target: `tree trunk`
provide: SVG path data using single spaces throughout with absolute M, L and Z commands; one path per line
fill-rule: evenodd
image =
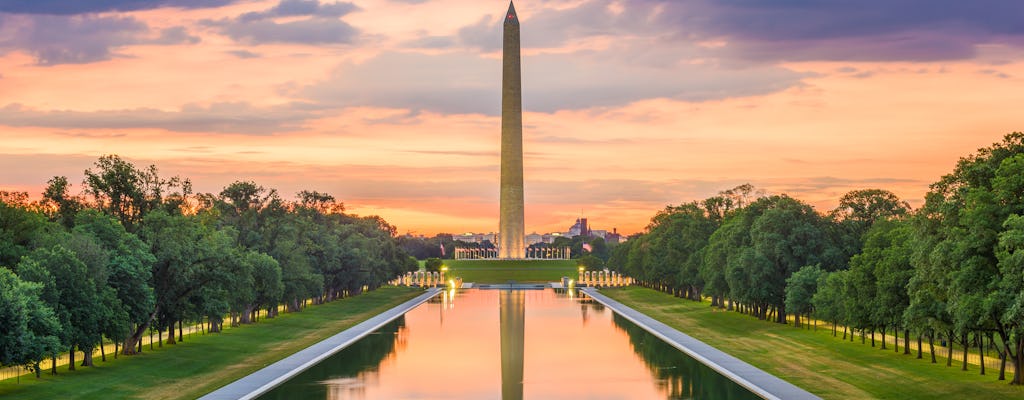
M 115 359 L 119 358 L 118 357 L 119 347 L 119 342 L 115 340 L 116 341 L 113 341 L 115 346 L 115 350 L 113 354 Z
M 1005 350 L 1001 352 L 999 352 L 1000 360 L 1000 368 L 998 380 L 1003 381 L 1001 380 L 1005 380 L 1005 373 L 1007 357 L 1006 356 L 1007 352 Z
M 934 346 L 934 333 L 929 333 L 929 342 L 931 358 L 931 363 L 935 364 L 936 363 L 937 363 L 935 351 Z
M 1014 359 L 1014 378 L 1010 384 L 1019 385 L 1024 384 L 1024 371 L 1022 371 L 1022 366 L 1024 366 L 1024 335 L 1018 335 L 1017 340 L 1016 353 Z
M 132 355 L 136 354 L 136 348 L 141 342 L 142 335 L 147 329 L 159 310 L 159 306 L 157 306 L 146 321 L 145 323 L 137 325 L 135 332 L 125 340 L 122 353 L 124 355 Z M 138 351 L 141 352 L 141 346 Z
M 871 333 L 871 346 L 874 347 L 875 347 L 875 330 L 876 329 L 872 328 Z
M 923 357 L 922 352 L 923 354 L 922 343 L 922 335 L 920 332 L 917 337 L 917 359 L 922 359 Z
M 251 305 L 247 305 L 244 310 L 240 313 L 240 324 L 248 324 L 252 323 L 251 314 L 252 316 L 252 311 L 253 307 Z
M 69 355 L 69 366 L 68 370 L 70 371 L 74 371 L 75 369 L 75 347 L 73 344 L 70 348 Z
M 885 350 L 885 328 L 883 325 L 882 330 L 882 350 Z M 875 346 L 875 331 L 871 331 L 871 346 Z
M 93 361 L 93 350 L 95 349 L 89 348 L 83 348 L 83 360 L 81 366 L 85 367 L 89 367 L 94 366 Z
M 169 345 L 175 345 L 177 344 L 177 340 L 175 339 L 173 322 L 171 323 L 167 330 L 168 332 L 166 343 Z
M 980 375 L 985 375 L 985 360 L 984 335 L 978 333 L 976 337 L 978 342 L 980 362 Z
M 55 356 L 51 356 L 51 375 L 57 375 L 57 367 L 56 369 L 57 361 L 57 357 Z
M 967 371 L 967 364 L 968 360 L 969 348 L 968 335 L 966 331 L 962 335 L 963 352 L 962 371 Z
M 101 361 L 106 362 L 105 349 L 105 347 L 101 341 L 100 345 L 101 355 Z
M 952 362 L 953 340 L 953 336 L 951 331 L 947 336 L 947 367 L 950 367 Z
M 157 336 L 158 340 L 158 347 L 162 348 L 163 342 L 163 334 L 162 336 L 163 331 L 162 330 L 158 330 Z
M 910 340 L 910 334 L 909 329 L 905 329 L 904 332 L 904 354 L 909 356 L 910 352 L 909 346 Z M 918 348 L 920 348 L 920 344 L 919 342 Z
M 182 324 L 183 324 L 181 320 L 178 321 L 178 325 L 179 335 L 178 342 L 183 342 L 183 329 Z M 171 332 L 173 333 L 173 324 Z

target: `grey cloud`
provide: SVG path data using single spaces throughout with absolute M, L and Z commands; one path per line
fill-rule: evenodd
M 531 13 L 529 17 L 522 21 L 522 42 L 525 47 L 544 48 L 559 47 L 583 38 L 598 36 L 655 35 L 663 33 L 664 28 L 651 24 L 657 16 L 658 7 L 650 5 L 625 4 L 620 12 L 613 12 L 611 6 L 617 2 L 610 0 L 592 0 L 580 3 L 573 7 L 545 7 Z M 480 49 L 486 51 L 498 50 L 501 46 L 502 20 L 501 16 L 487 15 L 472 24 L 459 29 L 456 36 L 462 46 Z
M 626 2 L 607 0 L 587 0 L 570 7 L 547 7 L 532 12 L 522 22 L 524 47 L 544 48 L 557 47 L 589 37 L 608 36 L 619 38 L 639 36 L 662 42 L 691 43 L 706 41 L 723 41 L 724 47 L 704 50 L 709 57 L 755 62 L 825 60 L 834 61 L 929 61 L 974 58 L 978 44 L 996 43 L 1024 46 L 1024 25 L 1019 22 L 1024 12 L 1024 2 L 1016 0 L 988 0 L 982 3 L 958 0 L 866 0 L 862 1 L 750 0 L 641 0 Z M 488 51 L 499 50 L 501 43 L 501 17 L 488 15 L 458 31 L 454 38 L 458 46 Z
M 116 11 L 131 11 L 151 9 L 163 7 L 198 8 L 218 7 L 236 2 L 238 0 L 0 0 L 0 12 L 27 14 L 71 15 L 76 14 Z
M 400 47 L 407 48 L 430 49 L 439 49 L 450 48 L 456 45 L 456 41 L 451 37 L 447 36 L 422 36 L 422 37 L 402 43 Z
M 794 194 L 809 193 L 819 193 L 828 189 L 845 190 L 849 188 L 879 187 L 884 188 L 888 186 L 909 184 L 924 187 L 929 182 L 914 179 L 896 178 L 869 178 L 855 179 L 826 176 L 816 176 L 818 177 L 795 178 L 783 180 L 770 180 L 760 184 L 767 188 L 780 193 Z
M 357 29 L 338 18 L 357 10 L 357 6 L 349 2 L 321 3 L 316 0 L 284 0 L 274 7 L 265 11 L 247 13 L 233 19 L 207 20 L 201 21 L 204 25 L 216 28 L 220 33 L 229 37 L 236 41 L 251 44 L 281 43 L 318 44 L 351 44 L 359 33 Z M 302 19 L 277 22 L 277 17 L 307 17 Z
M 244 103 L 218 103 L 208 106 L 186 105 L 181 110 L 172 112 L 146 108 L 87 112 L 60 110 L 36 110 L 13 104 L 0 108 L 0 125 L 47 127 L 66 129 L 163 129 L 168 131 L 229 133 L 263 135 L 300 129 L 305 121 L 316 116 L 316 112 L 307 105 L 299 104 L 291 104 L 274 107 L 260 108 Z
M 265 11 L 259 12 L 252 12 L 243 14 L 236 19 L 239 21 L 246 22 L 279 17 L 314 16 L 314 17 L 337 18 L 346 15 L 359 9 L 356 5 L 350 2 L 321 3 L 317 0 L 282 0 L 278 5 Z
M 303 20 L 280 23 L 269 20 L 264 20 L 249 22 L 229 22 L 221 25 L 221 32 L 237 41 L 252 44 L 280 43 L 321 44 L 351 44 L 358 32 L 354 27 L 340 20 L 308 19 Z
M 253 52 L 246 50 L 234 50 L 230 51 L 227 51 L 227 53 L 235 56 L 242 59 L 260 58 L 262 56 L 258 53 Z
M 1024 27 L 1019 18 L 1024 14 L 1024 3 L 1016 0 L 991 0 L 980 2 L 953 0 L 891 0 L 823 1 L 787 0 L 773 1 L 741 0 L 693 0 L 689 1 L 641 0 L 637 4 L 662 7 L 656 23 L 675 30 L 681 37 L 690 36 L 714 38 L 723 37 L 736 47 L 733 56 L 761 60 L 842 60 L 885 61 L 892 60 L 927 61 L 972 58 L 975 54 L 975 44 L 994 42 L 1021 44 Z
M 192 35 L 183 27 L 172 27 L 161 30 L 159 38 L 149 42 L 153 44 L 164 44 L 168 45 L 181 44 L 197 44 L 202 40 L 197 36 Z
M 1010 75 L 995 69 L 984 69 L 977 72 L 983 74 L 997 77 L 1003 79 L 1008 79 L 1012 77 Z
M 733 69 L 696 65 L 683 65 L 663 67 L 627 64 L 634 60 L 620 60 L 611 51 L 579 54 L 547 54 L 523 58 L 524 108 L 529 111 L 552 112 L 559 110 L 614 106 L 651 98 L 668 98 L 701 101 L 768 93 L 799 85 L 802 75 L 785 69 L 769 66 Z M 468 53 L 452 53 L 441 55 L 390 52 L 382 54 L 361 64 L 345 64 L 338 68 L 327 81 L 314 84 L 299 92 L 316 101 L 342 106 L 364 105 L 415 110 L 427 110 L 445 113 L 475 113 L 496 115 L 500 109 L 500 94 L 497 84 L 501 79 L 499 60 Z
M 80 16 L 39 15 L 22 15 L 0 14 L 0 54 L 16 50 L 24 50 L 31 54 L 39 65 L 76 64 L 90 63 L 107 60 L 118 56 L 117 50 L 125 46 L 143 44 L 171 45 L 196 43 L 200 40 L 180 27 L 167 28 L 159 32 L 154 32 L 144 23 L 132 17 L 84 15 Z

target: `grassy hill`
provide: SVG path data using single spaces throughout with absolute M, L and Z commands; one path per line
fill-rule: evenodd
M 505 283 L 509 281 L 524 282 L 550 282 L 559 281 L 563 275 L 575 279 L 578 274 L 576 260 L 445 260 L 445 264 L 448 268 L 448 275 L 454 277 L 462 277 L 464 282 L 485 283 Z

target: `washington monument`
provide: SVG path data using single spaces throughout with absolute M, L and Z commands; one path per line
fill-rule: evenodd
M 524 193 L 523 184 L 521 63 L 520 58 L 520 24 L 511 0 L 504 22 L 503 39 L 502 119 L 501 134 L 500 210 L 498 240 L 499 259 L 525 259 Z

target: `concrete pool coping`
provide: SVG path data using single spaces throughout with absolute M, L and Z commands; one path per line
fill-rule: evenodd
M 441 292 L 442 288 L 431 288 L 421 295 L 373 317 L 339 333 L 300 351 L 216 390 L 200 398 L 202 400 L 221 400 L 252 399 L 258 397 L 291 378 L 345 348 L 416 307 L 434 297 Z
M 811 393 L 700 341 L 625 305 L 599 293 L 595 288 L 579 288 L 585 294 L 669 344 L 759 396 L 766 399 L 821 399 Z

